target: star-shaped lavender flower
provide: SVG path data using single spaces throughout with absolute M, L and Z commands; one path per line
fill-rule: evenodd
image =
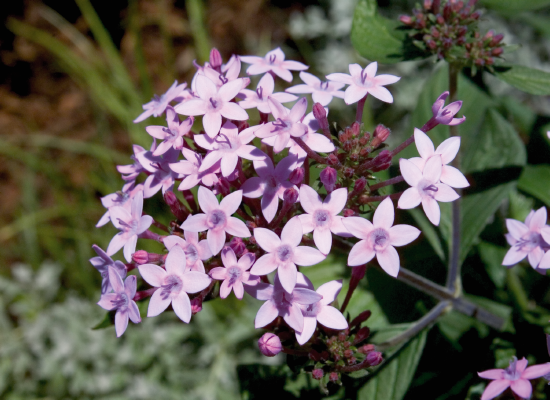
M 131 212 L 122 207 L 113 207 L 109 210 L 112 223 L 120 232 L 115 235 L 110 242 L 106 252 L 110 256 L 114 254 L 124 247 L 124 256 L 128 263 L 132 261 L 131 255 L 135 252 L 138 236 L 147 230 L 153 222 L 153 217 L 146 215 L 142 216 L 143 204 L 143 192 L 139 191 L 133 199 L 131 205 Z
M 190 117 L 181 123 L 174 109 L 169 105 L 166 112 L 166 118 L 168 127 L 154 125 L 146 127 L 146 131 L 155 138 L 163 140 L 152 154 L 155 156 L 159 156 L 165 153 L 171 148 L 179 151 L 182 149 L 184 142 L 184 137 L 190 130 L 194 121 L 193 117 Z
M 206 186 L 212 186 L 218 182 L 218 178 L 216 175 L 220 170 L 220 163 L 216 163 L 208 169 L 201 172 L 199 172 L 203 162 L 202 156 L 186 148 L 182 148 L 182 153 L 186 160 L 182 160 L 176 163 L 169 164 L 169 168 L 173 171 L 185 177 L 182 181 L 178 188 L 179 191 L 191 189 L 201 183 Z
M 419 129 L 415 128 L 414 133 L 415 143 L 421 157 L 415 157 L 408 160 L 423 171 L 427 161 L 435 155 L 441 155 L 442 167 L 440 181 L 454 188 L 461 188 L 468 187 L 469 184 L 464 175 L 456 168 L 448 165 L 456 156 L 459 150 L 461 141 L 460 137 L 452 137 L 443 141 L 434 151 L 434 146 L 432 141 L 424 132 Z
M 348 265 L 353 267 L 366 264 L 376 256 L 380 265 L 385 272 L 394 277 L 397 277 L 399 270 L 399 256 L 394 246 L 402 246 L 414 241 L 419 235 L 421 231 L 416 228 L 405 224 L 392 226 L 394 221 L 394 208 L 391 199 L 387 198 L 379 204 L 374 214 L 372 223 L 366 219 L 361 217 L 352 217 L 344 218 L 342 222 L 350 233 L 361 240 L 352 247 L 348 257 Z
M 440 182 L 442 167 L 441 155 L 436 154 L 428 159 L 425 165 L 423 172 L 411 162 L 405 159 L 400 159 L 400 169 L 404 179 L 412 187 L 406 190 L 400 198 L 398 202 L 398 208 L 405 209 L 410 209 L 415 207 L 422 203 L 423 209 L 429 219 L 434 225 L 438 225 L 440 220 L 440 209 L 437 202 L 450 202 L 455 200 L 460 197 L 451 187 L 444 183 Z
M 212 191 L 200 185 L 198 192 L 198 199 L 200 208 L 204 213 L 197 214 L 189 217 L 181 226 L 182 229 L 194 232 L 201 232 L 207 230 L 207 241 L 210 249 L 213 255 L 217 255 L 223 247 L 226 239 L 226 232 L 237 237 L 250 237 L 250 232 L 244 222 L 237 218 L 230 216 L 236 212 L 242 201 L 242 190 L 237 191 L 230 194 L 222 199 L 220 204 Z
M 531 212 L 524 223 L 513 219 L 506 219 L 506 225 L 508 229 L 507 239 L 511 246 L 501 265 L 510 266 L 514 265 L 527 257 L 531 266 L 536 269 L 537 268 L 546 269 L 550 267 L 546 262 L 541 262 L 545 253 L 550 247 L 545 241 L 542 233 L 547 221 L 547 211 L 545 207 L 542 207 L 532 214 Z M 539 268 L 539 263 L 542 264 Z
M 280 161 L 274 169 L 271 158 L 266 158 L 263 160 L 254 161 L 254 167 L 259 177 L 253 177 L 248 179 L 242 186 L 243 196 L 251 198 L 257 198 L 262 196 L 261 205 L 263 214 L 267 222 L 271 222 L 275 216 L 278 208 L 278 203 L 279 197 L 282 201 L 285 190 L 293 187 L 298 188 L 288 181 L 289 176 L 293 169 L 296 161 L 295 157 L 285 157 Z
M 109 280 L 115 293 L 110 293 L 102 294 L 100 300 L 97 304 L 107 311 L 116 310 L 115 319 L 115 328 L 117 337 L 120 337 L 126 330 L 128 323 L 128 319 L 131 319 L 133 323 L 141 323 L 140 313 L 136 303 L 133 299 L 136 293 L 137 283 L 137 279 L 135 275 L 128 276 L 124 282 L 114 268 L 108 267 Z
M 192 314 L 190 300 L 187 293 L 196 293 L 204 289 L 210 284 L 211 280 L 209 276 L 204 273 L 186 270 L 186 259 L 185 254 L 182 248 L 178 246 L 174 246 L 170 251 L 166 259 L 165 269 L 153 264 L 144 264 L 138 266 L 140 274 L 147 283 L 159 289 L 154 292 L 149 303 L 148 313 L 147 316 L 152 317 L 160 314 L 171 304 L 177 316 L 183 321 L 189 323 Z
M 342 211 L 346 204 L 348 195 L 346 188 L 337 189 L 330 193 L 323 202 L 317 192 L 308 185 L 302 184 L 300 188 L 300 202 L 306 214 L 298 215 L 302 224 L 304 234 L 308 233 L 313 231 L 313 237 L 315 244 L 323 254 L 327 255 L 330 251 L 332 243 L 332 233 L 344 236 L 351 236 L 348 231 L 342 223 L 342 217 L 337 215 Z
M 290 293 L 285 290 L 281 284 L 278 274 L 275 274 L 274 285 L 261 282 L 254 286 L 248 286 L 244 288 L 248 293 L 257 299 L 266 301 L 259 310 L 255 319 L 255 327 L 260 328 L 265 326 L 272 322 L 277 316 L 281 316 L 290 327 L 298 332 L 302 332 L 304 328 L 304 317 L 301 310 L 301 305 L 308 305 L 316 303 L 322 299 L 321 295 L 312 290 L 301 287 L 295 287 Z
M 304 319 L 303 331 L 295 333 L 297 341 L 300 345 L 304 344 L 313 336 L 318 322 L 328 328 L 339 330 L 348 328 L 347 321 L 340 311 L 329 305 L 336 300 L 336 298 L 342 287 L 342 280 L 333 280 L 322 285 L 317 289 L 316 293 L 322 296 L 322 299 L 315 303 L 307 305 L 300 305 Z M 303 287 L 307 289 L 314 290 L 314 286 L 311 282 L 305 275 L 298 273 L 298 278 L 296 288 Z
M 212 254 L 208 245 L 207 240 L 203 240 L 199 241 L 198 233 L 185 230 L 184 233 L 185 240 L 179 236 L 171 235 L 164 238 L 163 243 L 169 251 L 175 246 L 181 247 L 184 251 L 186 256 L 187 268 L 189 271 L 205 272 L 203 261 L 212 257 Z
M 178 97 L 182 96 L 183 93 L 188 83 L 184 83 L 179 86 L 177 80 L 176 80 L 166 93 L 160 96 L 155 95 L 153 99 L 150 102 L 143 105 L 144 112 L 133 121 L 134 123 L 138 123 L 153 115 L 153 116 L 157 117 L 161 115 L 172 101 L 177 101 Z
M 109 292 L 112 290 L 112 286 L 109 280 L 109 267 L 115 270 L 122 280 L 126 276 L 127 270 L 125 265 L 120 261 L 114 261 L 98 246 L 94 244 L 92 247 L 98 256 L 94 257 L 89 260 L 92 265 L 101 273 L 102 278 L 101 293 L 104 294 Z
M 268 253 L 258 259 L 251 270 L 252 274 L 261 276 L 266 275 L 277 269 L 279 278 L 283 288 L 291 294 L 296 284 L 297 271 L 296 264 L 302 266 L 310 266 L 318 263 L 325 259 L 325 255 L 315 248 L 306 246 L 299 246 L 302 240 L 303 232 L 302 225 L 298 217 L 294 217 L 287 222 L 282 231 L 280 239 L 272 230 L 264 228 L 254 228 L 254 237 L 260 247 Z
M 120 206 L 126 208 L 129 212 L 131 208 L 131 201 L 135 195 L 139 191 L 143 191 L 143 185 L 140 184 L 128 192 L 122 191 L 118 191 L 101 198 L 102 205 L 108 209 L 95 226 L 98 227 L 103 226 L 110 221 L 109 209 L 116 206 Z
M 136 179 L 140 173 L 145 171 L 138 159 L 138 155 L 147 151 L 144 148 L 138 145 L 133 145 L 134 155 L 130 157 L 134 160 L 134 164 L 124 165 L 119 165 L 116 167 L 118 172 L 122 174 L 122 179 L 126 182 L 122 190 L 123 192 L 127 192 L 131 190 L 135 184 Z M 154 139 L 150 150 L 152 153 L 156 148 L 156 139 Z
M 350 75 L 341 73 L 335 73 L 327 75 L 327 79 L 331 81 L 338 82 L 350 85 L 345 91 L 344 99 L 347 104 L 352 104 L 359 101 L 369 93 L 373 96 L 382 101 L 389 103 L 393 103 L 393 98 L 390 92 L 383 86 L 394 83 L 400 80 L 400 77 L 386 74 L 376 76 L 377 68 L 377 62 L 371 63 L 363 70 L 359 64 L 349 64 Z
M 462 118 L 454 118 L 460 109 L 462 105 L 462 101 L 455 101 L 444 107 L 445 101 L 449 94 L 449 92 L 447 91 L 440 95 L 434 103 L 432 107 L 433 118 L 440 124 L 453 126 L 458 125 L 464 122 L 466 118 L 464 115 Z
M 344 92 L 338 90 L 345 86 L 345 83 L 328 82 L 330 81 L 323 82 L 315 76 L 306 72 L 300 72 L 300 77 L 305 84 L 296 85 L 286 89 L 287 92 L 300 94 L 311 93 L 312 97 L 314 103 L 319 103 L 324 106 L 328 105 L 332 101 L 333 97 L 344 98 Z
M 215 137 L 219 133 L 222 123 L 222 116 L 228 119 L 241 121 L 249 118 L 245 110 L 236 103 L 231 102 L 236 96 L 242 88 L 243 84 L 242 80 L 238 79 L 225 83 L 218 89 L 215 84 L 205 76 L 198 75 L 197 78 L 196 90 L 199 97 L 188 101 L 175 107 L 175 111 L 180 114 L 193 116 L 200 115 L 204 115 L 203 120 L 203 125 L 206 132 L 211 138 Z
M 222 127 L 220 133 L 213 139 L 206 135 L 194 135 L 195 144 L 205 149 L 209 150 L 200 167 L 199 172 L 205 171 L 209 169 L 219 161 L 221 160 L 221 171 L 223 176 L 227 177 L 234 172 L 238 162 L 239 157 L 250 160 L 262 160 L 268 156 L 256 147 L 248 144 L 255 138 L 254 131 L 258 127 L 251 127 L 244 130 L 239 133 L 237 126 L 228 121 Z
M 240 92 L 238 97 L 243 98 L 243 100 L 238 103 L 243 109 L 257 108 L 260 112 L 268 114 L 271 113 L 271 109 L 268 103 L 268 98 L 270 97 L 281 103 L 284 103 L 296 100 L 298 97 L 291 94 L 282 92 L 278 93 L 273 93 L 274 89 L 274 80 L 271 74 L 265 74 L 260 80 L 255 91 L 245 89 Z
M 168 190 L 172 190 L 174 184 L 176 179 L 180 179 L 183 177 L 170 168 L 170 164 L 175 163 L 178 159 L 180 151 L 170 147 L 162 156 L 155 156 L 150 152 L 146 152 L 138 154 L 138 159 L 143 166 L 151 175 L 148 176 L 143 184 L 144 188 L 144 198 L 149 198 L 155 195 L 161 189 L 163 194 Z
M 288 82 L 292 82 L 292 74 L 289 70 L 307 70 L 309 67 L 297 61 L 285 61 L 285 54 L 279 47 L 266 54 L 264 58 L 256 56 L 240 56 L 241 60 L 246 63 L 251 64 L 246 71 L 248 75 L 254 75 L 263 74 L 270 71 Z
M 301 122 L 305 114 L 307 107 L 307 98 L 302 98 L 289 110 L 281 105 L 282 104 L 270 97 L 268 103 L 275 121 L 262 125 L 255 131 L 255 135 L 260 138 L 268 138 L 276 135 L 276 138 L 273 147 L 274 152 L 278 153 L 282 151 L 288 143 L 291 137 L 300 137 L 306 134 L 308 130 L 307 126 Z
M 221 257 L 224 267 L 219 267 L 213 268 L 210 272 L 211 277 L 214 279 L 223 281 L 220 287 L 220 298 L 225 299 L 230 293 L 232 289 L 238 299 L 242 299 L 244 292 L 243 284 L 257 284 L 258 278 L 250 274 L 249 270 L 255 261 L 255 255 L 252 253 L 245 253 L 237 262 L 237 258 L 233 250 L 229 247 L 225 247 L 221 253 Z

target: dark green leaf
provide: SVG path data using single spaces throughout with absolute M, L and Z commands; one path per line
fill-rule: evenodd
M 504 288 L 506 277 L 506 268 L 501 264 L 507 251 L 505 248 L 486 242 L 481 242 L 478 247 L 481 258 L 485 265 L 486 271 L 497 288 Z
M 115 311 L 113 311 L 105 314 L 105 315 L 101 322 L 100 322 L 95 326 L 90 329 L 95 330 L 104 329 L 114 325 L 114 321 Z
M 513 13 L 523 11 L 535 10 L 546 7 L 550 5 L 550 0 L 487 0 L 483 0 L 480 2 L 482 6 L 506 13 Z
M 518 65 L 515 65 L 500 71 L 495 72 L 496 77 L 520 90 L 533 95 L 550 95 L 550 73 L 540 70 Z
M 519 189 L 537 198 L 542 201 L 548 206 L 550 206 L 550 166 L 546 165 L 526 165 L 518 182 L 518 189 Z

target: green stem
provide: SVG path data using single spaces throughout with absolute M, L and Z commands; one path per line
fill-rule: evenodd
M 195 44 L 195 49 L 199 62 L 203 63 L 209 60 L 210 48 L 211 48 L 207 31 L 205 26 L 203 4 L 202 0 L 186 0 L 185 2 L 192 34 Z
M 515 269 L 511 268 L 506 270 L 507 287 L 511 292 L 516 302 L 522 311 L 527 311 L 529 308 L 529 299 L 527 296 L 520 280 Z

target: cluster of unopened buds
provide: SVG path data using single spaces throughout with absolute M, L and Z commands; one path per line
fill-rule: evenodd
M 398 274 L 400 262 L 396 248 L 414 241 L 421 232 L 410 225 L 394 225 L 394 199 L 403 210 L 422 205 L 429 220 L 437 225 L 441 217 L 438 202 L 451 202 L 460 196 L 452 189 L 469 186 L 461 172 L 449 165 L 459 150 L 460 137 L 451 137 L 436 147 L 425 133 L 439 124 L 457 125 L 466 118 L 454 118 L 461 106 L 460 100 L 444 107 L 447 91 L 434 102 L 432 118 L 392 152 L 384 147 L 391 130 L 380 125 L 371 134 L 361 128 L 362 107 L 368 94 L 388 103 L 394 98 L 384 86 L 400 80 L 394 75 L 376 75 L 377 63 L 371 63 L 364 69 L 356 63 L 349 66 L 350 74 L 329 74 L 326 83 L 303 71 L 309 67 L 295 61 L 287 61 L 279 48 L 262 57 L 232 56 L 226 65 L 215 48 L 208 63 L 199 67 L 190 87 L 176 83 L 163 95 L 142 106 L 145 111 L 134 122 L 140 122 L 151 116 L 166 115 L 166 126 L 149 125 L 145 130 L 154 138 L 150 150 L 134 145 L 134 164 L 117 167 L 125 182 L 123 189 L 101 199 L 107 210 L 97 226 L 111 222 L 120 231 L 111 241 L 106 251 L 94 245 L 97 256 L 90 260 L 103 276 L 100 306 L 115 313 L 116 336 L 124 334 L 129 319 L 136 324 L 142 320 L 136 302 L 150 297 L 147 316 L 155 317 L 171 306 L 176 315 L 186 323 L 202 309 L 203 302 L 218 297 L 225 300 L 232 291 L 239 300 L 246 294 L 264 302 L 256 316 L 255 327 L 269 331 L 258 341 L 262 353 L 270 357 L 282 351 L 289 354 L 308 355 L 313 362 L 309 371 L 324 382 L 339 382 L 341 374 L 380 364 L 383 355 L 366 342 L 370 331 L 361 325 L 371 313 L 367 311 L 352 319 L 343 313 L 368 263 L 376 257 L 382 269 L 395 278 Z M 348 253 L 348 266 L 353 267 L 350 285 L 341 309 L 336 308 L 336 298 L 343 286 L 340 280 L 329 281 L 316 289 L 299 267 L 309 267 L 324 261 L 334 247 Z M 347 105 L 359 102 L 356 121 L 339 133 L 331 132 L 326 107 L 334 97 L 343 98 Z M 143 213 L 143 202 L 161 191 L 174 218 L 168 226 Z M 415 141 L 420 157 L 399 160 L 401 175 L 379 183 L 372 173 L 388 168 L 394 156 Z M 275 77 L 291 82 L 293 70 L 299 70 L 304 84 L 291 87 L 284 92 L 275 92 Z M 136 249 L 137 239 L 157 241 L 166 249 L 156 254 Z M 240 78 L 241 62 L 249 63 L 248 75 L 264 74 L 255 90 L 248 89 L 250 78 Z M 382 188 L 405 180 L 411 188 L 388 196 L 380 193 Z M 247 109 L 257 108 L 261 121 L 249 126 Z M 307 113 L 308 99 L 295 97 L 295 93 L 312 93 L 314 111 Z M 319 181 L 313 182 L 309 173 L 312 166 L 322 168 Z M 196 116 L 202 116 L 203 132 L 192 132 Z M 122 248 L 126 263 L 110 258 Z M 363 216 L 379 201 L 371 221 Z M 290 110 L 281 104 L 296 101 Z M 323 199 L 318 192 L 324 187 L 327 194 Z M 136 268 L 139 274 L 126 275 Z M 149 230 L 154 227 L 163 235 Z M 188 116 L 182 122 L 178 115 Z
M 409 34 L 413 41 L 414 45 L 423 50 L 437 55 L 441 59 L 446 59 L 450 61 L 460 61 L 471 66 L 481 67 L 493 65 L 496 57 L 500 57 L 503 53 L 503 46 L 501 42 L 504 36 L 500 34 L 495 35 L 492 30 L 482 36 L 477 29 L 471 29 L 481 16 L 479 12 L 473 10 L 477 0 L 470 0 L 466 3 L 461 0 L 424 0 L 423 6 L 413 10 L 413 16 L 406 15 L 400 16 L 400 21 L 412 30 Z

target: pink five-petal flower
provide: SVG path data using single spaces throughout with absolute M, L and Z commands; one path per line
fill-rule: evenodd
M 256 283 L 257 281 L 255 277 L 250 280 L 251 276 L 249 270 L 255 261 L 255 257 L 254 253 L 245 253 L 238 261 L 233 249 L 227 246 L 221 251 L 221 257 L 224 267 L 219 267 L 213 268 L 210 272 L 211 277 L 214 279 L 223 281 L 220 287 L 220 298 L 225 299 L 230 293 L 232 289 L 238 299 L 242 299 L 244 292 L 243 284 Z
M 305 344 L 311 337 L 315 331 L 317 323 L 332 329 L 341 330 L 348 328 L 348 324 L 345 318 L 340 311 L 329 305 L 336 300 L 336 298 L 342 287 L 342 280 L 334 280 L 321 285 L 315 292 L 322 296 L 322 299 L 315 303 L 301 306 L 302 313 L 304 318 L 304 324 L 302 332 L 296 332 L 296 339 L 300 345 Z M 313 285 L 309 279 L 304 275 L 299 272 L 296 288 L 303 287 L 312 290 L 314 289 Z
M 215 174 L 220 172 L 220 163 L 216 163 L 208 169 L 201 172 L 199 172 L 200 167 L 202 166 L 203 160 L 202 156 L 187 148 L 182 148 L 182 153 L 186 160 L 182 160 L 176 163 L 169 164 L 170 169 L 184 177 L 177 190 L 189 190 L 201 183 L 206 186 L 212 186 L 218 182 L 218 178 Z
M 296 100 L 297 96 L 287 93 L 282 92 L 278 93 L 273 93 L 274 89 L 274 80 L 271 74 L 265 74 L 260 80 L 255 91 L 244 89 L 240 92 L 238 97 L 243 98 L 243 100 L 238 103 L 243 109 L 257 108 L 260 112 L 268 114 L 272 112 L 268 103 L 268 98 L 271 97 L 281 103 L 284 103 Z
M 373 223 L 364 218 L 358 217 L 352 217 L 344 218 L 342 222 L 350 233 L 361 240 L 352 247 L 348 259 L 348 265 L 353 267 L 365 264 L 371 260 L 376 256 L 379 263 L 382 268 L 386 272 L 393 277 L 397 277 L 399 270 L 399 256 L 394 246 L 402 246 L 414 241 L 419 235 L 421 231 L 416 228 L 405 224 L 392 226 L 394 221 L 394 208 L 391 199 L 387 198 L 380 203 L 373 216 Z
M 188 270 L 201 272 L 205 272 L 203 261 L 212 257 L 212 254 L 208 245 L 207 240 L 203 240 L 199 241 L 199 237 L 197 232 L 192 232 L 186 229 L 184 232 L 185 241 L 183 238 L 174 235 L 168 236 L 163 239 L 163 243 L 169 251 L 175 246 L 181 247 L 185 251 L 187 266 Z
M 246 71 L 248 75 L 256 75 L 265 73 L 271 71 L 283 79 L 288 82 L 292 81 L 292 74 L 289 70 L 305 70 L 309 67 L 297 61 L 285 61 L 285 54 L 279 47 L 266 54 L 264 58 L 256 56 L 240 56 L 241 60 L 246 63 L 251 64 Z
M 166 109 L 168 107 L 169 103 L 176 100 L 183 95 L 184 90 L 187 86 L 186 82 L 180 85 L 179 86 L 176 80 L 170 88 L 169 88 L 167 92 L 160 96 L 155 95 L 153 99 L 150 102 L 143 105 L 144 112 L 132 122 L 136 123 L 140 122 L 151 116 L 159 117 Z
M 168 127 L 154 125 L 146 127 L 146 131 L 155 138 L 163 140 L 153 152 L 153 156 L 158 156 L 163 154 L 171 148 L 173 148 L 178 151 L 182 149 L 184 142 L 184 137 L 190 130 L 194 121 L 193 116 L 180 123 L 179 117 L 171 106 L 169 106 L 166 111 L 166 118 Z
M 257 299 L 266 301 L 259 310 L 255 319 L 255 327 L 260 328 L 265 326 L 270 323 L 278 316 L 282 316 L 286 323 L 293 329 L 298 332 L 302 332 L 304 325 L 304 318 L 300 306 L 305 305 L 313 304 L 321 300 L 322 296 L 314 291 L 303 287 L 295 287 L 289 294 L 282 286 L 278 274 L 275 274 L 274 285 L 259 282 L 254 286 L 246 286 L 245 289 L 249 294 Z
M 193 116 L 200 115 L 204 115 L 203 120 L 203 125 L 206 132 L 209 136 L 213 138 L 219 133 L 222 123 L 222 116 L 228 119 L 237 120 L 248 120 L 248 115 L 244 109 L 240 107 L 237 103 L 231 102 L 242 88 L 242 80 L 238 79 L 224 84 L 218 89 L 214 83 L 205 76 L 197 76 L 197 93 L 199 97 L 188 101 L 175 107 L 175 111 L 180 114 Z
M 151 173 L 146 179 L 143 184 L 144 188 L 144 198 L 149 198 L 155 195 L 161 189 L 163 194 L 168 190 L 172 190 L 174 184 L 176 179 L 180 179 L 183 177 L 170 168 L 170 164 L 175 163 L 179 156 L 180 152 L 174 148 L 170 148 L 161 156 L 155 156 L 149 151 L 139 154 L 137 158 L 146 170 Z
M 264 160 L 254 161 L 254 167 L 259 177 L 253 177 L 248 179 L 242 186 L 243 192 L 243 196 L 251 198 L 257 198 L 262 196 L 261 202 L 262 212 L 268 223 L 272 221 L 277 211 L 279 199 L 283 199 L 283 195 L 286 189 L 293 187 L 299 189 L 287 180 L 294 167 L 296 159 L 290 156 L 282 159 L 274 169 L 271 158 L 265 158 Z
M 300 72 L 300 77 L 305 84 L 297 85 L 286 89 L 287 92 L 300 94 L 305 93 L 311 93 L 312 95 L 313 102 L 317 102 L 324 106 L 328 105 L 332 101 L 333 97 L 344 98 L 344 92 L 339 90 L 346 84 L 342 83 L 330 82 L 329 81 L 323 82 L 315 76 L 306 72 Z
M 110 242 L 106 252 L 110 256 L 114 254 L 124 247 L 124 256 L 127 262 L 131 262 L 131 255 L 135 252 L 138 236 L 147 230 L 153 222 L 153 217 L 146 215 L 142 216 L 143 204 L 143 192 L 139 191 L 133 199 L 131 205 L 131 212 L 122 207 L 113 207 L 109 210 L 112 223 L 120 232 L 115 235 Z
M 359 64 L 349 64 L 350 75 L 341 73 L 334 73 L 327 76 L 328 80 L 342 83 L 350 85 L 345 91 L 344 101 L 348 104 L 352 104 L 359 101 L 369 93 L 373 96 L 382 101 L 389 103 L 393 103 L 393 98 L 390 92 L 383 86 L 394 83 L 400 80 L 400 77 L 385 74 L 376 76 L 377 68 L 377 62 L 372 62 L 363 70 Z
M 542 262 L 545 251 L 549 246 L 545 241 L 542 233 L 547 221 L 547 211 L 545 207 L 542 207 L 532 214 L 531 212 L 524 223 L 513 219 L 506 219 L 506 224 L 509 232 L 508 236 L 508 240 L 511 245 L 501 265 L 510 266 L 514 265 L 522 260 L 527 256 L 530 264 L 534 268 L 548 269 L 550 266 L 546 261 Z
M 98 246 L 94 244 L 92 247 L 98 256 L 94 257 L 89 260 L 92 265 L 99 271 L 102 277 L 101 293 L 104 294 L 110 292 L 112 288 L 109 278 L 109 268 L 114 269 L 122 279 L 126 276 L 127 270 L 125 265 L 120 261 L 114 261 Z
M 400 198 L 398 202 L 398 208 L 405 209 L 410 209 L 415 207 L 422 203 L 423 208 L 428 218 L 434 225 L 438 225 L 440 220 L 440 210 L 437 201 L 446 202 L 450 202 L 455 200 L 460 196 L 449 186 L 440 182 L 442 164 L 440 155 L 433 155 L 426 163 L 423 172 L 410 161 L 405 159 L 400 159 L 400 169 L 404 179 L 412 187 L 406 190 Z
M 118 191 L 103 197 L 101 199 L 102 204 L 107 210 L 101 218 L 96 225 L 96 227 L 100 227 L 104 225 L 110 221 L 109 209 L 116 206 L 120 206 L 126 208 L 129 212 L 131 209 L 131 201 L 134 197 L 138 191 L 143 191 L 143 185 L 139 184 L 128 192 L 124 191 Z
M 258 259 L 251 270 L 251 273 L 255 275 L 266 275 L 277 269 L 279 278 L 284 289 L 290 294 L 296 285 L 297 270 L 296 264 L 302 266 L 310 266 L 316 264 L 325 259 L 325 255 L 315 248 L 306 246 L 299 246 L 302 239 L 303 233 L 302 225 L 298 217 L 294 217 L 287 222 L 282 231 L 280 239 L 272 230 L 264 228 L 254 228 L 254 237 L 261 248 L 268 253 Z
M 189 323 L 191 316 L 191 306 L 189 297 L 187 293 L 196 293 L 206 288 L 211 282 L 210 277 L 204 273 L 186 270 L 186 257 L 183 249 L 178 246 L 174 246 L 170 251 L 167 256 L 164 269 L 154 264 L 144 264 L 138 266 L 140 273 L 145 281 L 154 287 L 160 288 L 154 292 L 151 298 L 148 309 L 148 317 L 158 316 L 161 313 L 171 304 L 177 316 L 183 321 Z
M 432 107 L 433 118 L 440 124 L 453 126 L 458 125 L 464 122 L 466 118 L 464 115 L 462 118 L 454 118 L 460 109 L 462 105 L 462 101 L 456 101 L 450 104 L 445 107 L 443 107 L 446 99 L 449 94 L 448 90 L 440 95 L 434 103 Z
M 200 208 L 204 213 L 197 214 L 189 217 L 181 226 L 182 229 L 194 232 L 201 232 L 207 230 L 207 241 L 210 249 L 213 255 L 217 255 L 223 247 L 226 239 L 226 232 L 231 235 L 238 237 L 250 237 L 250 232 L 244 222 L 237 218 L 230 216 L 236 212 L 240 205 L 242 200 L 242 190 L 237 191 L 230 194 L 222 199 L 220 204 L 212 191 L 202 186 L 198 188 L 198 199 Z
M 107 293 L 102 295 L 98 303 L 103 309 L 110 310 L 117 310 L 115 316 L 115 328 L 117 337 L 120 337 L 126 330 L 128 323 L 128 319 L 131 319 L 133 323 L 141 323 L 140 313 L 136 303 L 133 299 L 136 293 L 137 283 L 137 278 L 133 275 L 127 277 L 124 282 L 118 273 L 112 267 L 108 267 L 109 280 L 112 286 L 114 293 Z
M 440 181 L 454 188 L 461 188 L 468 187 L 469 184 L 464 175 L 456 168 L 448 165 L 455 157 L 459 150 L 461 141 L 460 137 L 452 137 L 443 141 L 434 151 L 434 146 L 432 141 L 424 132 L 419 129 L 415 128 L 414 132 L 415 144 L 421 157 L 415 157 L 408 160 L 416 165 L 421 171 L 423 171 L 427 161 L 436 154 L 441 156 L 442 167 Z
M 266 123 L 255 130 L 255 136 L 262 138 L 268 138 L 274 136 L 276 137 L 273 147 L 274 152 L 278 153 L 282 151 L 288 143 L 291 137 L 300 137 L 306 134 L 308 130 L 307 126 L 300 122 L 304 117 L 307 107 L 307 98 L 302 98 L 289 110 L 281 105 L 282 104 L 270 97 L 268 101 L 275 121 Z
M 349 233 L 342 223 L 342 217 L 337 215 L 342 211 L 346 204 L 348 194 L 346 188 L 341 188 L 334 191 L 327 196 L 324 203 L 316 191 L 308 185 L 302 184 L 300 188 L 300 202 L 306 214 L 298 215 L 302 224 L 304 234 L 313 231 L 313 237 L 315 244 L 323 254 L 327 255 L 330 251 L 332 243 L 332 233 L 339 235 L 349 236 Z
M 197 145 L 210 151 L 203 160 L 199 170 L 200 173 L 209 169 L 221 160 L 221 172 L 224 177 L 228 177 L 234 172 L 238 162 L 239 157 L 250 160 L 262 160 L 268 156 L 256 147 L 248 144 L 255 138 L 254 131 L 257 127 L 252 127 L 245 129 L 239 133 L 237 126 L 228 120 L 222 127 L 219 135 L 213 139 L 206 135 L 195 135 L 194 139 Z
M 535 379 L 550 373 L 550 363 L 532 366 L 526 369 L 528 362 L 525 358 L 518 360 L 514 356 L 509 365 L 506 369 L 493 369 L 477 373 L 481 378 L 493 380 L 485 389 L 480 400 L 489 400 L 496 397 L 509 387 L 515 394 L 524 399 L 530 399 L 532 392 L 532 387 L 529 379 Z

